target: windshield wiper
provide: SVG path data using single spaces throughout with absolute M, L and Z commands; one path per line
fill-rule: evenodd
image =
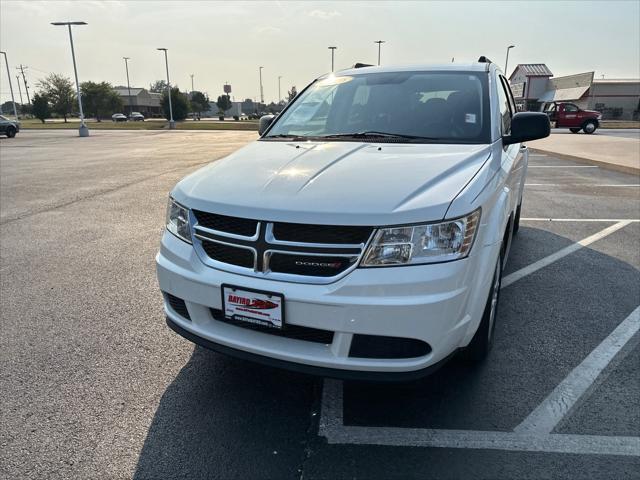
M 278 134 L 274 135 L 268 135 L 262 138 L 263 139 L 278 138 L 284 138 L 296 140 L 300 140 L 309 138 L 310 137 L 300 135 L 286 134 Z
M 435 137 L 419 136 L 395 133 L 376 131 L 364 131 L 362 132 L 346 133 L 325 135 L 318 137 L 323 139 L 340 138 L 397 138 L 413 140 L 441 140 Z

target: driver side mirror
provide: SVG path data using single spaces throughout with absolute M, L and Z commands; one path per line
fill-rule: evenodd
M 548 114 L 537 112 L 520 112 L 513 115 L 511 126 L 511 134 L 503 137 L 503 144 L 506 145 L 544 138 L 550 135 L 550 124 Z
M 268 128 L 273 121 L 275 117 L 275 115 L 265 115 L 259 118 L 259 135 L 262 136 L 263 134 Z

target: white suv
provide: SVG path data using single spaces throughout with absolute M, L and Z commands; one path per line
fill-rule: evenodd
M 502 271 L 512 235 L 517 229 L 528 158 L 524 141 L 548 136 L 550 123 L 544 113 L 517 113 L 507 80 L 495 65 L 482 57 L 478 63 L 357 68 L 323 76 L 310 84 L 278 117 L 263 117 L 260 122 L 260 139 L 184 178 L 170 194 L 165 232 L 157 258 L 157 271 L 169 327 L 195 343 L 224 353 L 269 364 L 327 376 L 368 379 L 410 379 L 426 374 L 462 348 L 471 360 L 483 359 L 491 347 Z

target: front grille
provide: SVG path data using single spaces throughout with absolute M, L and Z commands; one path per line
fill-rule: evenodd
M 366 358 L 391 359 L 401 359 L 421 357 L 431 353 L 431 348 L 429 344 L 420 340 L 408 338 L 355 334 L 352 339 L 349 355 L 349 357 Z
M 269 269 L 274 272 L 284 273 L 298 275 L 304 275 L 322 277 L 332 277 L 350 268 L 358 258 L 357 256 L 347 257 L 323 256 L 310 256 L 273 253 L 269 261 Z
M 246 322 L 226 318 L 223 314 L 222 310 L 210 308 L 210 312 L 214 320 L 239 327 L 256 331 L 276 336 L 322 344 L 330 344 L 333 340 L 334 333 L 331 331 L 289 324 L 285 324 L 284 329 L 280 330 Z
M 358 244 L 365 243 L 368 239 L 372 231 L 372 227 L 311 225 L 291 223 L 283 223 L 279 222 L 273 224 L 273 233 L 276 240 L 294 242 L 336 244 Z
M 305 283 L 328 283 L 355 267 L 373 231 L 373 227 L 318 225 L 266 221 L 232 217 L 195 210 L 193 212 L 196 221 L 193 226 L 195 239 L 194 245 L 198 254 L 205 264 L 220 269 L 242 274 L 259 276 L 277 280 L 288 280 Z
M 163 292 L 167 302 L 174 311 L 183 317 L 190 320 L 190 316 L 188 311 L 184 300 L 170 294 Z
M 220 215 L 197 210 L 193 210 L 194 216 L 196 217 L 198 225 L 211 229 L 234 234 L 250 237 L 256 234 L 258 221 L 256 220 Z
M 214 260 L 224 263 L 238 266 L 246 268 L 253 268 L 254 264 L 254 253 L 248 249 L 236 247 L 211 241 L 202 240 L 202 246 L 207 255 Z

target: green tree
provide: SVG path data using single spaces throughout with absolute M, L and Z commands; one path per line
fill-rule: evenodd
M 11 101 L 6 101 L 0 106 L 0 110 L 2 114 L 6 114 L 13 115 L 14 113 L 13 106 L 13 102 Z M 20 105 L 16 102 L 16 109 L 18 109 Z
M 165 92 L 167 88 L 167 84 L 165 80 L 156 80 L 156 81 L 150 84 L 150 88 L 149 91 L 155 93 L 163 93 Z
M 115 89 L 108 82 L 103 82 L 97 83 L 89 81 L 81 83 L 81 92 L 85 114 L 88 116 L 95 116 L 99 123 L 101 118 L 112 114 L 118 112 L 122 111 L 123 105 L 122 99 Z
M 188 115 L 190 108 L 189 100 L 186 94 L 179 91 L 178 87 L 173 87 L 171 90 L 171 104 L 173 112 L 173 116 L 174 120 L 184 120 Z M 168 97 L 166 91 L 163 94 L 161 101 L 161 105 L 166 119 L 170 120 L 170 113 Z
M 53 112 L 63 116 L 65 123 L 67 122 L 67 117 L 73 110 L 76 99 L 74 91 L 73 84 L 70 79 L 62 75 L 56 74 L 51 74 L 45 78 L 41 80 L 38 84 L 44 94 L 50 101 Z
M 33 115 L 37 118 L 43 123 L 45 123 L 45 120 L 51 116 L 51 112 L 48 98 L 43 94 L 36 93 L 32 99 L 32 111 Z
M 291 90 L 289 91 L 288 92 L 288 102 L 289 102 L 295 98 L 297 94 L 297 91 L 296 86 L 292 86 Z
M 232 103 L 230 99 L 229 95 L 220 95 L 217 99 L 216 104 L 219 110 L 219 116 L 223 116 L 225 111 L 229 110 L 232 106 Z
M 193 112 L 198 114 L 198 117 L 200 117 L 201 113 L 209 109 L 209 99 L 207 95 L 199 91 L 193 91 L 190 96 L 191 108 Z

